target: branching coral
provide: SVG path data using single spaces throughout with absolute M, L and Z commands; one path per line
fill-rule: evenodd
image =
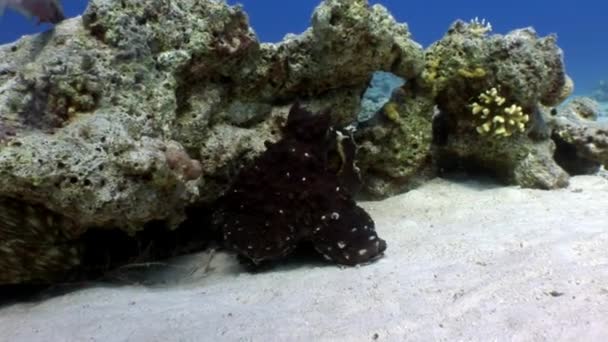
M 486 35 L 488 33 L 492 31 L 492 26 L 490 22 L 485 19 L 482 18 L 480 21 L 478 17 L 473 18 L 475 19 L 470 20 L 470 21 L 467 26 L 468 32 L 477 37 L 482 37 Z
M 477 132 L 482 135 L 491 133 L 495 136 L 502 137 L 508 137 L 517 132 L 524 132 L 529 121 L 529 115 L 525 114 L 521 106 L 515 104 L 507 105 L 506 98 L 500 95 L 497 88 L 494 87 L 480 94 L 478 97 L 479 102 L 473 102 L 471 105 L 471 113 L 473 114 Z

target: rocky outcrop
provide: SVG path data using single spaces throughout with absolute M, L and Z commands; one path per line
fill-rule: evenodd
M 491 26 L 484 21 L 474 20 L 468 23 L 456 21 L 445 36 L 426 50 L 426 68 L 418 81 L 420 87 L 434 98 L 440 112 L 436 118 L 437 142 L 435 156 L 440 168 L 461 167 L 489 172 L 509 183 L 534 188 L 551 189 L 566 186 L 569 176 L 553 160 L 554 144 L 549 138 L 549 131 L 545 121 L 539 113 L 540 106 L 554 106 L 562 102 L 572 89 L 572 84 L 566 75 L 561 53 L 554 36 L 539 38 L 531 28 L 512 31 L 506 35 L 490 34 Z
M 64 236 L 60 250 L 50 242 L 38 246 L 39 256 L 48 251 L 69 251 L 71 243 L 91 229 L 117 228 L 133 235 L 150 222 L 164 222 L 168 228 L 176 228 L 185 218 L 185 209 L 193 203 L 210 202 L 219 197 L 229 184 L 240 166 L 264 150 L 264 140 L 276 140 L 290 103 L 297 98 L 311 110 L 331 107 L 335 124 L 355 121 L 361 95 L 374 71 L 386 70 L 406 79 L 414 78 L 423 69 L 423 50 L 411 39 L 407 26 L 396 22 L 384 7 L 359 0 L 326 0 L 315 11 L 310 29 L 298 36 L 289 36 L 279 44 L 263 44 L 258 41 L 241 8 L 214 1 L 138 1 L 92 0 L 83 17 L 68 20 L 48 32 L 1 46 L 0 87 L 0 199 L 37 208 L 27 219 L 40 219 L 38 211 L 59 216 L 71 225 L 46 227 Z M 4 233 L 15 229 L 10 218 L 4 217 L 0 225 L 0 242 L 4 247 L 13 244 L 16 237 Z M 20 274 L 19 278 L 0 278 L 1 283 L 48 279 L 47 274 L 33 271 L 4 274 Z M 62 253 L 49 252 L 44 264 L 56 265 L 53 259 L 64 260 Z M 0 249 L 0 259 L 23 252 L 17 249 Z M 71 255 L 65 269 L 78 263 Z M 37 227 L 25 225 L 23 237 L 30 236 L 24 232 Z M 14 262 L 10 267 L 27 267 Z
M 557 145 L 555 156 L 556 161 L 571 175 L 592 174 L 597 172 L 601 166 L 608 167 L 608 123 L 604 121 L 597 121 L 599 109 L 598 103 L 589 98 L 577 97 L 558 110 L 555 110 L 550 119 L 550 125 L 552 129 L 552 137 Z
M 567 185 L 569 173 L 590 172 L 607 162 L 605 127 L 593 121 L 593 110 L 572 109 L 582 114 L 575 117 L 555 108 L 572 92 L 573 82 L 567 77 L 561 53 L 554 36 L 538 37 L 532 29 L 516 30 L 505 35 L 489 35 L 491 27 L 485 21 L 455 22 L 445 36 L 425 51 L 411 37 L 407 26 L 396 22 L 384 7 L 361 0 L 325 0 L 314 11 L 310 28 L 300 35 L 288 35 L 280 44 L 259 43 L 241 7 L 231 7 L 220 1 L 178 0 L 132 1 L 92 0 L 83 16 L 65 21 L 50 31 L 0 47 L 0 239 L 0 284 L 61 280 L 72 269 L 84 266 L 91 260 L 107 260 L 104 248 L 111 248 L 117 239 L 96 239 L 91 234 L 110 230 L 133 238 L 124 248 L 150 254 L 147 244 L 166 240 L 166 231 L 185 232 L 175 239 L 191 241 L 207 228 L 192 213 L 222 197 L 242 169 L 281 137 L 289 108 L 296 100 L 312 113 L 330 109 L 329 127 L 359 126 L 354 136 L 358 146 L 355 170 L 360 170 L 367 195 L 379 198 L 403 192 L 433 176 L 437 170 L 460 168 L 488 172 L 512 184 L 549 190 Z M 361 99 L 375 71 L 389 71 L 405 81 L 375 115 L 365 114 L 365 122 L 357 122 Z M 562 163 L 565 150 L 572 152 L 590 167 L 580 171 Z
M 384 198 L 413 189 L 425 181 L 435 176 L 435 169 L 432 155 L 434 103 L 432 97 L 420 96 L 409 85 L 395 90 L 391 98 L 371 120 L 360 124 L 356 136 L 359 143 L 358 160 L 364 182 L 364 195 L 373 198 Z

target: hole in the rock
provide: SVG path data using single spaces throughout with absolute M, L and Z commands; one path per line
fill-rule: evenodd
M 559 135 L 554 133 L 551 138 L 555 143 L 556 146 L 554 154 L 554 159 L 556 163 L 572 176 L 579 175 L 586 175 L 596 173 L 600 168 L 600 164 L 580 156 L 575 146 L 564 141 Z
M 369 120 L 383 107 L 385 103 L 389 101 L 394 90 L 404 85 L 406 81 L 390 72 L 378 71 L 373 74 L 368 87 L 362 97 L 361 102 L 361 109 L 357 116 L 358 122 L 364 122 Z

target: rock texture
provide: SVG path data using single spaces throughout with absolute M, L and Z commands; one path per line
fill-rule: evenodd
M 390 101 L 385 104 L 373 119 L 360 124 L 356 136 L 359 143 L 358 162 L 364 182 L 364 194 L 371 198 L 385 198 L 414 188 L 435 175 L 432 151 L 433 134 L 432 123 L 434 102 L 431 97 L 420 96 L 408 84 L 407 86 L 394 91 Z
M 441 113 L 436 119 L 437 131 L 436 159 L 442 168 L 460 166 L 470 169 L 482 169 L 498 176 L 508 183 L 534 188 L 551 189 L 565 186 L 568 181 L 568 174 L 553 161 L 554 144 L 550 139 L 546 123 L 539 113 L 540 106 L 554 106 L 562 102 L 573 88 L 566 75 L 561 53 L 554 36 L 539 38 L 531 28 L 516 30 L 504 35 L 488 35 L 491 28 L 487 23 L 475 20 L 468 23 L 456 21 L 443 38 L 427 49 L 425 70 L 418 81 L 421 88 L 433 97 Z
M 597 121 L 599 109 L 598 103 L 589 98 L 578 98 L 574 99 L 558 110 L 554 111 L 555 115 L 551 117 L 552 137 L 557 145 L 555 160 L 571 175 L 590 174 L 596 173 L 601 166 L 608 167 L 608 123 L 604 121 Z
M 386 70 L 406 79 L 414 78 L 423 69 L 423 50 L 411 38 L 407 26 L 396 22 L 384 7 L 359 0 L 328 0 L 320 4 L 313 15 L 311 28 L 301 35 L 288 37 L 279 44 L 263 44 L 258 41 L 242 9 L 213 1 L 179 0 L 136 1 L 92 0 L 83 17 L 68 20 L 47 32 L 0 47 L 0 148 L 0 197 L 3 202 L 28 204 L 69 220 L 71 225 L 52 224 L 48 232 L 58 230 L 72 242 L 90 229 L 116 227 L 133 235 L 151 221 L 164 222 L 168 228 L 176 228 L 185 218 L 185 209 L 193 203 L 210 202 L 218 198 L 229 185 L 241 166 L 264 150 L 263 141 L 279 139 L 279 119 L 286 116 L 289 103 L 298 98 L 311 110 L 332 107 L 336 124 L 355 121 L 361 95 L 374 71 Z M 16 236 L 0 232 L 1 247 L 11 245 L 20 237 L 27 238 L 32 225 L 24 225 Z M 40 242 L 39 254 L 56 249 L 52 242 Z M 21 253 L 18 249 L 0 249 L 0 258 Z M 43 216 L 36 211 L 28 219 L 37 219 Z M 11 268 L 27 267 L 16 262 Z M 51 259 L 64 257 L 50 253 Z M 15 281 L 28 282 L 28 276 Z M 8 216 L 13 212 L 0 207 Z

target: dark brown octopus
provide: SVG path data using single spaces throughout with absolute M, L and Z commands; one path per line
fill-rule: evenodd
M 355 265 L 371 261 L 382 255 L 386 248 L 386 242 L 378 237 L 373 221 L 366 211 L 356 204 L 351 193 L 360 182 L 354 160 L 356 148 L 348 129 L 336 129 L 331 126 L 329 113 L 312 114 L 296 103 L 291 109 L 282 132 L 284 137 L 276 143 L 266 142 L 266 150 L 248 167 L 243 169 L 229 190 L 219 201 L 219 209 L 215 212 L 213 221 L 220 228 L 226 246 L 255 263 L 280 259 L 290 254 L 303 242 L 308 242 L 328 260 L 345 265 Z

